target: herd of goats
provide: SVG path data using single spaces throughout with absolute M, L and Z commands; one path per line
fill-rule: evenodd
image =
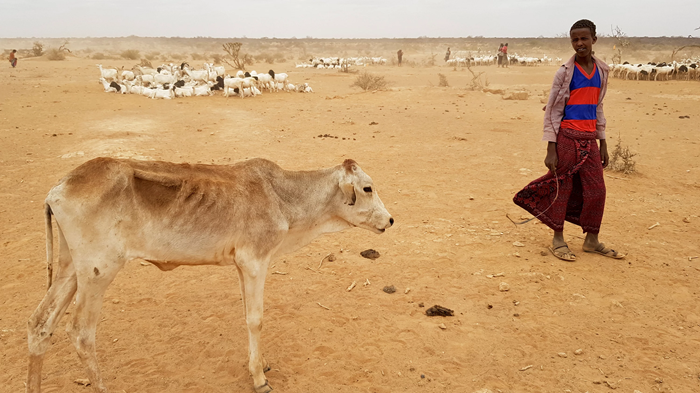
M 632 64 L 625 62 L 622 64 L 610 64 L 610 76 L 623 79 L 646 80 L 652 81 L 676 79 L 677 80 L 700 80 L 700 61 L 691 59 L 678 62 L 674 61 L 670 63 L 656 63 L 650 62 L 646 64 Z
M 138 94 L 151 98 L 171 99 L 177 97 L 206 96 L 213 95 L 216 90 L 222 91 L 224 96 L 236 96 L 243 97 L 260 95 L 264 91 L 273 92 L 277 91 L 314 92 L 308 83 L 296 84 L 290 83 L 287 73 L 275 73 L 272 69 L 267 73 L 259 74 L 254 71 L 246 72 L 240 70 L 233 76 L 227 75 L 224 67 L 205 62 L 202 69 L 192 69 L 188 63 L 177 65 L 171 63 L 154 68 L 137 65 L 130 70 L 105 68 L 98 64 L 101 75 L 99 80 L 105 91 L 126 94 Z M 633 64 L 627 63 L 610 65 L 610 76 L 623 79 L 644 80 L 700 80 L 700 61 L 688 59 L 680 62 L 662 63 Z M 296 67 L 331 68 L 339 68 L 352 65 L 385 65 L 387 60 L 381 57 L 351 58 L 329 57 L 329 58 L 312 58 L 309 63 Z M 446 61 L 447 66 L 461 66 L 492 65 L 496 63 L 496 56 L 463 57 L 456 56 Z M 508 58 L 509 63 L 527 66 L 561 64 L 562 59 L 546 57 L 538 58 L 513 55 Z
M 209 96 L 213 95 L 216 90 L 222 91 L 224 96 L 236 96 L 243 97 L 260 95 L 264 91 L 272 92 L 277 91 L 291 91 L 308 93 L 313 92 L 312 88 L 306 83 L 295 85 L 290 82 L 287 73 L 276 73 L 272 70 L 264 74 L 258 74 L 254 71 L 246 72 L 239 70 L 234 77 L 227 75 L 224 67 L 205 62 L 202 69 L 192 69 L 187 62 L 179 65 L 169 64 L 154 68 L 137 65 L 130 70 L 110 68 L 104 68 L 98 63 L 101 76 L 99 80 L 105 91 L 123 94 L 138 94 L 154 99 L 171 99 L 176 97 Z

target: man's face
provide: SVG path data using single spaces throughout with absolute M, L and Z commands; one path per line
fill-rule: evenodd
M 592 53 L 592 48 L 593 44 L 597 41 L 597 37 L 592 36 L 591 32 L 589 28 L 578 28 L 570 31 L 570 35 L 572 47 L 576 52 L 577 56 L 583 58 L 590 56 Z

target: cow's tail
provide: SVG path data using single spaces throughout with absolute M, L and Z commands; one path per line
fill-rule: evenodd
M 52 286 L 53 266 L 53 244 L 52 221 L 52 216 L 53 214 L 50 206 L 45 202 L 44 209 L 45 217 L 46 239 L 46 246 L 47 268 L 47 291 Z

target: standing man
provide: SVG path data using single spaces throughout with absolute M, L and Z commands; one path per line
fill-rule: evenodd
M 502 64 L 504 67 L 508 67 L 509 62 L 508 57 L 508 43 L 505 43 L 501 50 L 503 55 L 503 60 Z
M 500 43 L 497 53 L 497 66 L 500 67 L 502 66 L 503 60 L 503 43 Z
M 397 53 L 398 61 L 398 65 L 401 66 L 402 64 L 402 60 L 403 52 L 400 48 Z
M 545 112 L 543 140 L 548 142 L 544 164 L 550 170 L 546 175 L 532 182 L 514 196 L 514 202 L 538 218 L 553 230 L 554 234 L 550 250 L 555 257 L 565 261 L 576 261 L 576 255 L 570 250 L 563 236 L 564 222 L 568 221 L 581 227 L 586 234 L 582 247 L 583 251 L 617 259 L 624 258 L 624 254 L 606 246 L 598 240 L 606 197 L 603 169 L 609 162 L 605 132 L 606 122 L 603 110 L 603 99 L 607 89 L 609 66 L 593 55 L 593 46 L 597 40 L 595 23 L 582 18 L 570 28 L 570 41 L 575 54 L 563 65 L 556 72 Z
M 8 59 L 11 64 L 12 67 L 15 68 L 17 63 L 17 58 L 15 54 L 17 52 L 16 49 L 13 49 Z
M 444 59 L 445 63 L 446 62 L 450 59 L 451 52 L 449 47 L 448 46 Z

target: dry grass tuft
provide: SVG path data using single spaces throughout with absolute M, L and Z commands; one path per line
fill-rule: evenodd
M 388 82 L 386 81 L 384 76 L 375 75 L 365 71 L 358 75 L 351 87 L 359 87 L 365 91 L 372 90 L 383 90 L 388 86 Z
M 445 75 L 441 73 L 438 73 L 439 81 L 439 86 L 442 87 L 448 87 L 449 85 L 449 84 Z
M 615 148 L 612 153 L 609 165 L 609 169 L 613 171 L 620 172 L 627 174 L 632 173 L 636 171 L 636 162 L 632 158 L 637 155 L 631 152 L 627 146 L 622 146 L 622 141 L 620 137 L 618 137 L 618 141 Z

